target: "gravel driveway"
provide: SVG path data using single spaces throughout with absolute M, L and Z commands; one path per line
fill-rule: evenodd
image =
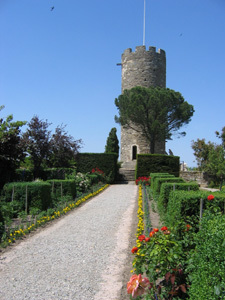
M 137 196 L 137 187 L 133 184 L 121 185 L 112 185 L 103 192 L 52 225 L 29 238 L 2 255 L 0 259 L 0 300 L 97 300 L 119 300 L 122 286 L 122 276 L 127 256 L 130 236 L 136 232 L 131 233 L 132 217 L 134 213 Z

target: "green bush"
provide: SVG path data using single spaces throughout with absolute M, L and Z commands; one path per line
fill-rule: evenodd
M 155 181 L 153 190 L 153 194 L 154 196 L 160 193 L 161 184 L 164 183 L 183 183 L 185 182 L 184 179 L 177 177 L 166 177 L 164 178 L 156 178 Z
M 77 156 L 77 172 L 83 173 L 87 173 L 91 172 L 93 168 L 98 168 L 104 172 L 106 177 L 108 178 L 108 183 L 112 183 L 116 180 L 117 172 L 117 154 L 113 153 L 79 153 Z
M 0 206 L 0 242 L 2 237 L 2 236 L 5 230 L 4 223 L 4 216 L 3 218 L 1 203 Z
M 189 294 L 190 300 L 197 300 L 210 299 L 217 300 L 225 298 L 225 259 L 224 261 L 225 253 L 225 215 L 220 214 L 216 215 L 212 213 L 206 213 L 201 222 L 201 228 L 196 237 L 196 247 L 192 254 L 191 258 L 189 260 L 188 272 L 190 273 L 190 283 Z
M 65 180 L 66 177 L 69 176 L 74 173 L 75 169 L 71 168 L 49 168 L 47 169 L 43 169 L 40 173 L 40 175 L 41 179 L 45 181 L 54 179 Z
M 2 200 L 6 202 L 10 202 L 12 201 L 12 206 L 14 201 L 17 201 L 14 203 L 19 203 L 21 210 L 25 210 L 26 194 L 26 190 L 27 192 L 27 208 L 29 213 L 29 207 L 34 207 L 39 209 L 41 210 L 45 210 L 52 205 L 51 192 L 51 186 L 49 183 L 43 182 L 15 182 L 13 183 L 5 184 L 3 188 L 2 196 Z M 12 200 L 12 195 L 13 195 L 13 199 Z
M 136 179 L 143 176 L 147 176 L 148 177 L 150 173 L 156 172 L 161 173 L 168 173 L 173 175 L 177 177 L 179 177 L 179 170 L 180 168 L 179 157 L 175 156 L 171 156 L 159 154 L 138 154 L 137 157 L 136 172 L 135 177 Z
M 218 211 L 224 212 L 225 193 L 218 192 L 212 193 L 215 197 L 213 201 L 208 201 L 207 198 L 210 192 L 206 191 L 179 191 L 175 190 L 170 192 L 169 197 L 167 208 L 166 218 L 168 226 L 175 226 L 177 222 L 184 220 L 185 221 L 190 217 L 194 219 L 198 218 L 200 214 L 200 199 L 203 199 L 203 210 Z
M 162 217 L 164 216 L 167 210 L 167 206 L 169 199 L 170 192 L 174 190 L 182 190 L 191 191 L 189 190 L 198 191 L 199 189 L 199 185 L 196 183 L 165 183 L 165 182 L 161 184 L 160 193 L 158 200 L 157 199 L 157 204 L 159 212 Z
M 54 199 L 59 199 L 64 196 L 68 196 L 71 197 L 71 200 L 75 198 L 76 196 L 76 181 L 74 180 L 61 180 L 53 179 L 55 180 L 50 180 L 46 181 L 51 185 L 52 197 L 53 195 Z
M 16 169 L 15 174 L 13 180 L 13 181 L 18 182 L 25 182 L 32 181 L 33 179 L 33 172 L 31 170 L 27 169 Z
M 171 178 L 176 176 L 172 175 L 168 174 L 170 173 L 150 173 L 151 181 L 151 187 L 153 190 L 154 186 L 154 185 L 156 178 Z

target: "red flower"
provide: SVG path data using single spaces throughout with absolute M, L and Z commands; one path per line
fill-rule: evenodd
M 190 231 L 189 230 L 191 227 L 191 225 L 187 224 L 186 227 L 186 231 Z
M 139 241 L 143 242 L 141 241 L 145 240 L 145 235 L 141 235 L 138 237 Z
M 160 230 L 157 228 L 153 228 L 154 233 L 155 232 L 158 232 Z
M 150 240 L 150 238 L 148 237 L 144 239 L 146 240 L 144 241 L 149 242 Z
M 210 201 L 214 199 L 214 196 L 212 194 L 208 196 L 207 199 Z
M 131 251 L 134 255 L 135 252 L 136 254 L 138 250 L 138 247 L 133 247 Z
M 161 229 L 161 231 L 165 231 L 169 229 L 165 226 L 164 225 Z
M 152 236 L 156 233 L 155 232 L 154 230 L 150 232 L 149 236 L 152 237 L 154 237 Z

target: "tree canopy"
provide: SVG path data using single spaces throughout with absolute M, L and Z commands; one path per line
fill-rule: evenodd
M 114 126 L 111 130 L 107 139 L 105 149 L 105 153 L 116 153 L 117 155 L 118 158 L 119 156 L 119 141 L 117 137 L 117 133 L 116 135 L 117 130 Z
M 221 134 L 217 131 L 215 132 L 217 137 L 221 139 L 221 144 L 218 145 L 218 144 L 210 142 L 210 140 L 207 144 L 204 139 L 197 139 L 197 141 L 192 141 L 192 149 L 194 150 L 194 154 L 196 158 L 199 169 L 208 173 L 215 180 L 215 184 L 220 182 L 220 189 L 222 186 L 223 182 L 225 178 L 225 126 L 224 128 L 223 126 Z
M 24 150 L 20 143 L 20 137 L 21 127 L 27 123 L 24 121 L 13 121 L 13 117 L 14 116 L 10 115 L 5 118 L 0 118 L 0 162 L 1 166 L 0 171 L 0 187 L 2 187 L 6 181 L 10 181 L 14 173 L 15 169 L 19 167 L 20 162 L 24 159 L 25 155 Z M 4 110 L 4 106 L 0 106 L 0 111 Z
M 170 140 L 173 134 L 176 132 L 180 135 L 184 136 L 186 132 L 177 132 L 181 127 L 189 123 L 194 112 L 194 109 L 192 105 L 188 104 L 180 93 L 168 88 L 152 87 L 148 88 L 142 87 L 135 87 L 129 90 L 125 90 L 119 97 L 115 99 L 115 104 L 119 112 L 119 116 L 115 116 L 115 121 L 123 126 L 131 128 L 139 132 L 149 141 L 150 147 L 150 153 L 155 153 L 155 146 L 156 142 L 161 141 Z

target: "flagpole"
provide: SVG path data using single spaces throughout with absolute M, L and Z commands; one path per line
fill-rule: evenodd
M 143 28 L 143 45 L 145 45 L 145 20 L 146 6 L 146 0 L 144 0 L 144 13 Z

